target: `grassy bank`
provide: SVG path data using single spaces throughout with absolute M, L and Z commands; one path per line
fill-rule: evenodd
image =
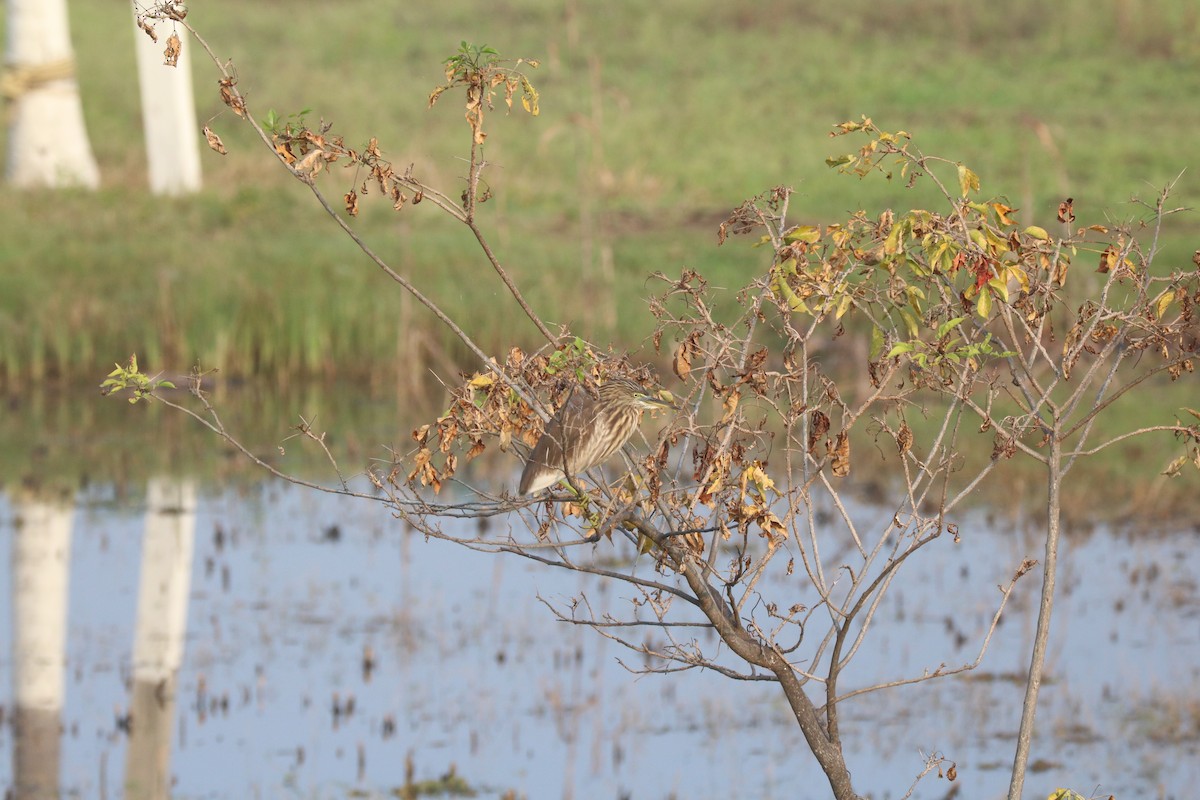
M 859 181 L 831 173 L 822 162 L 847 146 L 825 136 L 830 124 L 863 114 L 917 135 L 924 150 L 962 159 L 984 178 L 984 191 L 1008 196 L 1026 222 L 1048 224 L 1060 199 L 1074 195 L 1081 220 L 1131 217 L 1130 194 L 1150 194 L 1193 163 L 1192 135 L 1200 120 L 1200 14 L 1189 0 L 980 4 L 918 0 L 882 9 L 864 0 L 824 9 L 777 1 L 743 6 L 676 0 L 654 6 L 530 0 L 456 6 L 351 2 L 287 12 L 282 4 L 212 0 L 190 15 L 222 57 L 232 57 L 253 108 L 331 119 L 351 143 L 377 134 L 387 155 L 456 194 L 468 129 L 452 100 L 425 111 L 426 92 L 441 80 L 440 62 L 463 38 L 543 61 L 534 77 L 542 96 L 542 116 L 497 120 L 487 146 L 495 197 L 484 216 L 494 244 L 543 316 L 597 340 L 636 349 L 652 329 L 643 301 L 646 273 L 689 266 L 706 270 L 717 285 L 740 287 L 762 259 L 739 242 L 716 250 L 714 229 L 726 210 L 774 183 L 798 185 L 797 221 L 832 222 L 854 208 L 926 205 L 931 197 L 877 180 Z M 97 376 L 115 359 L 137 350 L 151 369 L 183 370 L 197 361 L 235 375 L 357 374 L 390 385 L 397 360 L 417 348 L 429 362 L 453 360 L 461 354 L 427 314 L 406 301 L 321 214 L 303 187 L 286 177 L 217 98 L 214 73 L 198 51 L 192 53 L 200 115 L 224 138 L 231 154 L 203 153 L 206 189 L 196 197 L 167 201 L 147 196 L 127 4 L 109 0 L 70 4 L 87 123 L 106 187 L 98 193 L 0 191 L 0 376 L 11 389 L 30 378 Z M 537 341 L 486 268 L 469 236 L 423 205 L 395 214 L 367 198 L 358 225 L 377 249 L 451 311 L 469 319 L 471 332 L 494 349 Z M 1172 219 L 1161 260 L 1163 267 L 1188 265 L 1200 231 L 1195 215 Z M 1186 172 L 1176 195 L 1181 205 L 1195 205 L 1200 183 Z M 333 198 L 353 186 L 353 177 L 337 170 L 324 186 Z

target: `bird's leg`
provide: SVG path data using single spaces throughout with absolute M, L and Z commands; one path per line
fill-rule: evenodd
M 592 497 L 580 489 L 570 477 L 565 477 L 562 482 L 567 483 L 570 492 L 574 498 L 574 502 L 579 509 L 579 515 L 585 520 L 584 529 L 590 528 L 592 532 L 583 538 L 588 542 L 597 542 L 600 537 L 600 513 L 592 509 Z

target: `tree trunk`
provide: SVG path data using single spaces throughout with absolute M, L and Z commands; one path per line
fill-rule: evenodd
M 160 34 L 157 44 L 144 31 L 135 27 L 134 32 L 144 132 L 146 144 L 150 190 L 154 195 L 179 195 L 198 191 L 201 186 L 199 131 L 196 120 L 189 52 L 191 42 L 186 40 L 175 67 L 164 64 L 165 35 Z M 159 29 L 165 31 L 166 26 L 160 24 Z
M 721 638 L 736 654 L 747 662 L 770 670 L 776 675 L 808 746 L 828 779 L 835 800 L 860 800 L 860 796 L 854 791 L 851 775 L 845 763 L 841 743 L 831 739 L 821 722 L 819 713 L 785 658 L 773 650 L 762 646 L 729 616 L 729 608 L 721 597 L 705 580 L 695 567 L 684 570 L 683 574 L 698 601 L 699 607 L 712 624 Z M 684 551 L 669 543 L 646 520 L 634 519 L 639 529 L 663 548 L 670 548 L 677 562 L 684 563 L 687 557 Z
M 17 186 L 30 187 L 99 186 L 99 171 L 86 134 L 69 33 L 66 0 L 7 0 L 8 44 L 2 92 L 11 103 L 6 179 Z
M 1061 446 L 1057 421 L 1052 435 L 1047 469 L 1048 475 L 1047 529 L 1043 581 L 1035 636 L 1008 796 L 1008 800 L 1021 800 L 1030 751 L 1039 692 L 1043 676 L 1055 591 L 1058 546 L 1061 522 L 1061 508 L 1060 491 L 1062 479 Z

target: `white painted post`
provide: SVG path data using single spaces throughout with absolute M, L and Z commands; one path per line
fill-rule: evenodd
M 99 184 L 99 170 L 87 137 L 70 39 L 66 0 L 7 0 L 7 57 L 0 79 L 0 88 L 7 103 L 10 122 L 6 174 L 8 181 L 22 187 L 54 187 L 77 186 L 96 188 Z
M 17 706 L 59 711 L 63 704 L 66 629 L 71 529 L 73 509 L 69 506 L 18 496 L 13 499 L 17 520 L 12 552 L 14 634 L 14 696 Z
M 158 478 L 149 481 L 133 655 L 132 724 L 126 755 L 124 781 L 125 797 L 140 800 L 167 800 L 171 795 L 170 757 L 178 674 L 184 651 L 197 505 L 195 485 L 174 479 Z
M 133 655 L 134 680 L 157 682 L 174 674 L 181 664 L 186 628 L 197 504 L 195 487 L 192 483 L 158 477 L 149 482 Z
M 63 709 L 71 529 L 73 510 L 70 506 L 19 495 L 13 498 L 16 521 L 12 544 L 13 674 L 13 693 L 17 731 L 14 756 L 14 788 L 16 798 L 55 797 L 60 793 L 58 776 L 61 747 L 61 714 Z
M 135 25 L 134 32 L 144 133 L 146 142 L 150 189 L 154 195 L 178 195 L 198 191 L 201 186 L 201 173 L 199 143 L 200 131 L 197 125 L 190 62 L 191 41 L 185 38 L 176 67 L 165 65 L 164 52 L 167 38 L 171 33 L 171 21 L 155 22 L 158 35 L 157 43 Z M 134 5 L 134 19 L 138 11 Z

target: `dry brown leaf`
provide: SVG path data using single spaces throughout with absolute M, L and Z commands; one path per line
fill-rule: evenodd
M 181 53 L 182 42 L 176 33 L 172 33 L 170 37 L 168 37 L 164 54 L 165 59 L 164 64 L 171 67 L 176 67 Z
M 1073 223 L 1076 217 L 1073 211 L 1073 198 L 1068 198 L 1061 203 L 1058 208 L 1057 217 L 1058 221 L 1064 223 Z
M 223 78 L 219 81 L 220 93 L 223 102 L 228 106 L 240 117 L 245 117 L 245 101 L 241 96 L 235 93 L 234 88 L 236 81 L 234 78 Z
M 735 390 L 731 390 L 727 395 L 723 403 L 724 413 L 722 419 L 722 423 L 728 423 L 733 417 L 736 411 L 740 401 L 740 394 Z
M 147 34 L 154 43 L 158 43 L 158 37 L 154 27 L 148 22 L 144 16 L 138 16 L 136 19 L 136 25 Z
M 689 346 L 691 340 L 684 340 L 676 349 L 672 364 L 673 370 L 678 378 L 682 381 L 686 381 L 691 372 L 691 354 Z
M 1016 453 L 1016 445 L 1015 440 L 998 432 L 994 437 L 993 450 L 991 456 L 992 460 L 996 460 L 1000 458 L 1009 459 Z
M 227 154 L 227 151 L 218 135 L 206 125 L 201 129 L 210 148 L 222 155 Z
M 831 452 L 831 463 L 833 474 L 838 477 L 845 477 L 849 474 L 850 468 L 850 444 L 847 431 L 842 431 L 837 435 L 836 442 Z
M 808 450 L 810 454 L 814 452 L 815 447 L 830 429 L 830 421 L 828 416 L 818 409 L 814 409 L 810 414 L 810 429 L 808 439 Z
M 322 157 L 325 154 L 319 150 L 313 150 L 306 155 L 296 164 L 294 168 L 297 172 L 304 173 L 314 177 L 321 171 L 325 163 Z

